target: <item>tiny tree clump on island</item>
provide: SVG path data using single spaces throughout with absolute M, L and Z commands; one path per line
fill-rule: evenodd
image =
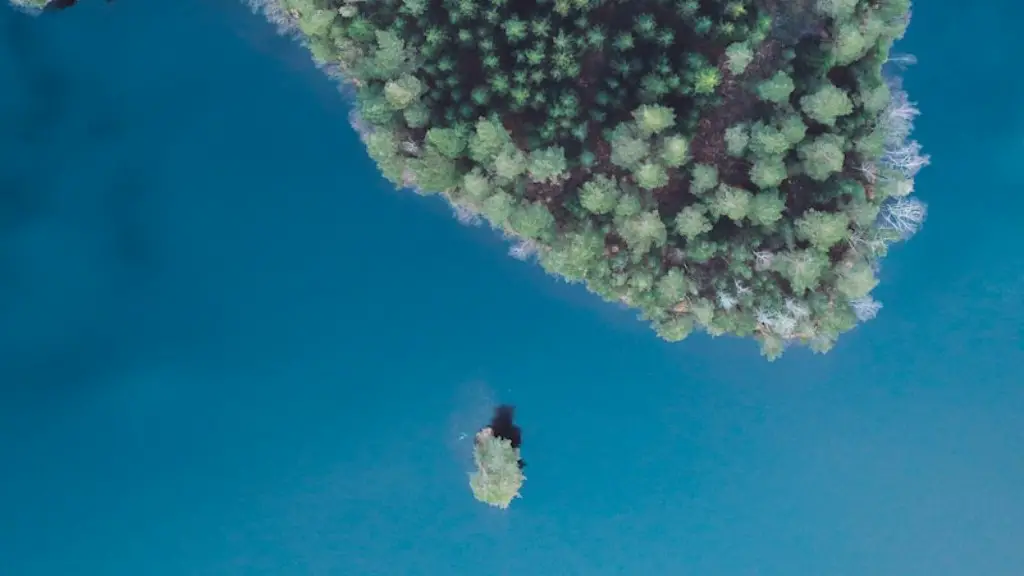
M 52 11 L 63 10 L 77 5 L 78 0 L 10 0 L 11 5 L 15 8 L 34 15 L 38 14 L 44 11 Z M 109 3 L 114 0 L 104 0 Z
M 772 360 L 790 343 L 804 343 L 819 353 L 831 349 L 840 334 L 875 315 L 881 305 L 871 298 L 879 262 L 890 245 L 915 233 L 925 217 L 925 205 L 912 197 L 914 176 L 929 160 L 909 137 L 916 110 L 897 80 L 882 73 L 890 60 L 890 49 L 908 25 L 910 0 L 251 0 L 285 31 L 300 36 L 316 60 L 354 93 L 353 122 L 384 177 L 396 185 L 443 196 L 463 220 L 486 222 L 519 242 L 512 254 L 534 257 L 546 271 L 569 282 L 579 282 L 606 300 L 631 305 L 666 340 L 678 342 L 694 331 L 755 337 Z
M 526 478 L 522 472 L 525 464 L 520 455 L 521 431 L 514 423 L 514 407 L 506 405 L 498 406 L 490 423 L 476 434 L 473 453 L 476 471 L 470 474 L 470 486 L 476 499 L 487 504 L 503 509 L 507 509 L 512 500 L 520 496 L 519 491 Z
M 40 12 L 50 4 L 50 0 L 10 0 L 11 5 L 15 8 L 32 14 L 36 14 Z
M 504 509 L 508 507 L 513 499 L 520 497 L 519 491 L 525 478 L 519 463 L 520 459 L 519 449 L 512 447 L 510 440 L 495 435 L 490 427 L 486 427 L 476 434 L 474 449 L 474 460 L 477 470 L 470 475 L 470 486 L 475 498 L 484 503 Z

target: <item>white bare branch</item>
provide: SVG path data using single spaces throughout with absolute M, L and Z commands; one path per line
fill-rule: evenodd
M 865 161 L 855 168 L 858 171 L 864 176 L 866 181 L 872 184 L 876 183 L 879 178 L 877 163 Z
M 479 213 L 471 208 L 461 204 L 452 203 L 451 206 L 458 221 L 462 224 L 468 226 L 478 226 L 482 224 L 482 219 Z
M 793 316 L 775 311 L 769 311 L 762 309 L 758 309 L 755 313 L 756 320 L 764 329 L 773 333 L 786 340 L 793 338 L 795 334 L 798 321 Z
M 917 57 L 911 54 L 893 53 L 888 57 L 887 63 L 891 63 L 898 67 L 899 69 L 904 70 L 908 67 L 917 64 Z
M 868 296 L 856 299 L 851 300 L 850 303 L 857 318 L 862 322 L 866 322 L 874 318 L 882 307 L 881 303 Z
M 873 258 L 886 252 L 887 246 L 886 242 L 880 238 L 873 238 L 869 239 L 865 237 L 863 232 L 859 231 L 855 231 L 848 240 L 848 243 L 854 252 Z
M 275 25 L 279 34 L 289 36 L 297 36 L 298 32 L 297 22 L 298 18 L 295 12 L 285 8 L 279 0 L 247 0 L 247 3 L 253 13 L 264 15 L 271 24 Z
M 717 293 L 717 300 L 720 306 L 724 310 L 730 310 L 737 304 L 737 299 L 732 295 L 725 291 L 721 291 Z
M 916 141 L 905 141 L 887 147 L 881 159 L 884 166 L 899 173 L 908 179 L 912 179 L 921 169 L 930 163 L 930 156 L 926 154 L 921 154 L 921 145 Z
M 410 138 L 402 141 L 400 145 L 401 150 L 407 154 L 411 156 L 420 156 L 421 152 L 421 149 L 419 144 Z
M 786 299 L 784 305 L 788 313 L 794 318 L 799 319 L 807 318 L 810 314 L 810 312 L 806 305 L 799 303 L 792 299 Z
M 916 198 L 898 198 L 886 203 L 883 207 L 881 215 L 882 223 L 906 236 L 914 234 L 920 227 L 926 217 L 927 209 L 925 204 Z
M 897 79 L 893 79 L 888 82 L 891 94 L 891 100 L 883 115 L 882 119 L 886 130 L 886 142 L 888 146 L 901 145 L 909 136 L 913 127 L 913 121 L 921 113 L 915 103 L 911 102 L 906 92 L 902 89 L 901 82 Z
M 775 255 L 769 251 L 757 251 L 753 253 L 755 260 L 755 270 L 762 271 L 768 269 L 771 265 Z
M 790 316 L 779 314 L 775 316 L 772 327 L 776 334 L 785 339 L 789 339 L 793 337 L 796 331 L 797 321 Z
M 527 240 L 520 240 L 510 248 L 509 255 L 521 261 L 527 261 L 537 253 L 538 247 L 533 241 Z

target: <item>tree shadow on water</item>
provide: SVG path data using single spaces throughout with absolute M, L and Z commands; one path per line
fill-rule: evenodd
M 58 11 L 68 9 L 78 4 L 78 0 L 51 0 L 44 9 L 44 12 L 49 11 Z M 104 0 L 108 3 L 114 2 L 112 0 Z
M 513 448 L 519 449 L 522 443 L 522 433 L 521 428 L 514 423 L 515 407 L 510 405 L 501 405 L 496 408 L 493 416 L 488 426 L 497 437 L 509 440 Z M 520 458 L 519 462 L 520 470 L 526 466 L 526 462 Z

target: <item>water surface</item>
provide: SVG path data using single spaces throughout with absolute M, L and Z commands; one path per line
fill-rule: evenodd
M 676 346 L 662 343 L 631 317 L 504 255 L 508 247 L 487 230 L 459 226 L 441 202 L 391 190 L 377 175 L 347 123 L 347 105 L 298 49 L 234 1 L 93 2 L 37 20 L 0 10 L 0 455 L 0 573 L 13 576 L 432 575 L 1007 576 L 1024 575 L 1023 414 L 1024 238 L 1020 233 L 1024 120 L 1018 103 L 1024 80 L 1010 73 L 1024 57 L 1015 24 L 1024 14 L 1008 0 L 986 3 L 920 2 L 903 49 L 922 62 L 907 73 L 906 86 L 923 111 L 916 133 L 934 159 L 917 184 L 932 213 L 923 232 L 885 261 L 878 296 L 886 306 L 875 321 L 846 336 L 827 357 L 799 350 L 767 365 L 750 342 L 696 337 Z M 503 514 L 474 503 L 466 483 L 470 435 L 498 400 L 517 404 L 528 467 L 524 498 Z

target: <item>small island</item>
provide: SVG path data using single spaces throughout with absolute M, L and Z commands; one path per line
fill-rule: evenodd
M 50 0 L 10 0 L 11 5 L 15 8 L 21 10 L 31 13 L 37 13 L 43 11 L 51 3 Z
M 515 498 L 520 497 L 520 490 L 525 479 L 523 471 L 525 465 L 520 455 L 521 429 L 513 423 L 514 410 L 512 406 L 503 405 L 497 408 L 491 422 L 476 434 L 474 445 L 474 462 L 477 470 L 470 474 L 470 486 L 474 496 L 479 501 L 503 509 L 507 508 Z
M 63 10 L 77 5 L 78 0 L 10 0 L 12 5 L 16 8 L 23 10 L 30 13 L 36 13 L 44 11 L 52 11 Z M 114 0 L 104 0 L 109 3 Z

